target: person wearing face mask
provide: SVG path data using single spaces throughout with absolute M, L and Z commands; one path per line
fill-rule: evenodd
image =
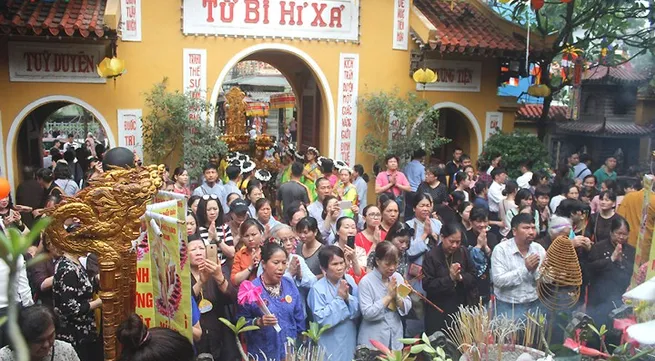
M 446 326 L 446 322 L 449 318 L 457 313 L 459 305 L 470 306 L 476 305 L 479 301 L 478 290 L 474 266 L 469 260 L 469 254 L 462 242 L 464 232 L 461 226 L 455 222 L 441 227 L 441 242 L 430 250 L 426 256 L 423 265 L 423 285 L 428 299 L 443 310 L 443 313 L 432 307 L 427 307 L 425 311 L 425 322 L 427 334 L 432 334 L 437 331 L 442 331 Z
M 288 254 L 282 246 L 275 242 L 268 242 L 261 248 L 261 260 L 263 273 L 252 281 L 253 286 L 262 288 L 261 297 L 266 304 L 271 314 L 265 316 L 257 305 L 246 303 L 238 305 L 237 318 L 244 317 L 247 325 L 256 325 L 260 329 L 244 333 L 249 354 L 256 355 L 266 355 L 269 359 L 282 360 L 286 358 L 285 346 L 288 338 L 295 339 L 301 336 L 302 332 L 306 330 L 304 312 L 300 294 L 294 282 L 284 276 L 288 263 Z M 274 329 L 274 325 L 279 325 L 282 331 L 278 332 Z
M 405 280 L 397 271 L 400 250 L 390 242 L 386 241 L 378 244 L 375 249 L 375 268 L 364 277 L 359 284 L 359 303 L 362 316 L 362 320 L 358 334 L 357 341 L 358 345 L 365 345 L 370 348 L 374 347 L 369 340 L 376 340 L 392 350 L 401 350 L 404 345 L 398 340 L 404 336 L 402 317 L 407 316 L 411 309 L 412 303 L 409 296 L 403 297 L 398 294 L 398 285 L 404 284 Z
M 488 215 L 488 211 L 484 207 L 474 206 L 470 213 L 471 229 L 467 231 L 465 235 L 466 240 L 465 245 L 468 249 L 475 269 L 475 274 L 477 281 L 478 293 L 485 305 L 489 303 L 491 288 L 490 274 L 491 266 L 491 257 L 493 250 L 499 243 L 497 235 L 490 231 Z
M 314 284 L 308 295 L 308 305 L 315 321 L 321 326 L 330 325 L 329 329 L 319 338 L 319 343 L 328 353 L 330 361 L 351 361 L 355 352 L 357 341 L 357 327 L 360 314 L 358 293 L 358 287 L 353 278 L 345 273 L 346 268 L 345 255 L 339 247 L 332 245 L 324 248 L 320 251 L 319 256 L 321 267 L 326 276 Z
M 587 265 L 589 276 L 589 288 L 587 312 L 598 325 L 610 322 L 608 314 L 618 305 L 622 304 L 622 295 L 629 285 L 633 270 L 636 252 L 634 247 L 628 244 L 630 226 L 624 218 L 620 216 L 612 220 L 610 228 L 610 238 L 593 245 L 589 254 L 589 261 Z
M 188 238 L 188 252 L 190 260 L 191 278 L 191 290 L 200 310 L 200 322 L 202 330 L 202 335 L 196 346 L 199 354 L 206 353 L 211 354 L 215 360 L 234 360 L 239 357 L 233 333 L 218 318 L 223 317 L 229 317 L 225 308 L 236 301 L 236 290 L 227 280 L 219 264 L 215 261 L 207 259 L 206 246 L 201 238 L 194 234 Z

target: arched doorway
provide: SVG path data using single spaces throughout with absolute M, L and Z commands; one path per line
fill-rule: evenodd
M 465 107 L 460 104 L 449 102 L 434 104 L 433 109 L 439 110 L 439 135 L 452 140 L 440 148 L 436 155 L 445 162 L 451 158 L 455 147 L 459 147 L 463 149 L 464 153 L 470 156 L 477 155 L 482 151 L 483 142 L 482 139 L 482 133 L 478 122 L 474 115 Z
M 243 50 L 230 59 L 225 65 L 212 89 L 211 102 L 212 107 L 216 107 L 228 75 L 237 64 L 244 61 L 257 61 L 269 64 L 276 69 L 286 78 L 296 98 L 297 142 L 302 150 L 311 145 L 316 147 L 334 157 L 336 137 L 335 139 L 336 128 L 334 108 L 334 102 L 327 78 L 318 65 L 310 56 L 301 50 L 285 44 L 259 44 Z M 329 130 L 327 139 L 321 135 Z M 211 123 L 214 124 L 215 119 L 210 119 Z
M 43 166 L 44 152 L 52 147 L 56 137 L 52 137 L 52 132 L 57 131 L 64 137 L 74 133 L 74 141 L 83 145 L 87 132 L 97 133 L 96 139 L 114 147 L 114 136 L 105 118 L 91 105 L 77 98 L 66 96 L 49 96 L 35 101 L 27 105 L 15 118 L 10 129 L 6 146 L 7 162 L 7 175 L 13 190 L 16 186 L 15 181 L 19 181 L 22 167 L 29 165 L 37 168 Z

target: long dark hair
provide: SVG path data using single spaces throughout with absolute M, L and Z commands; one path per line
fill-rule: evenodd
M 117 338 L 123 347 L 121 358 L 122 361 L 159 361 L 163 360 L 172 361 L 191 361 L 195 358 L 193 346 L 186 337 L 171 329 L 160 327 L 148 329 L 139 316 L 135 314 L 131 314 L 118 328 L 117 333 Z
M 296 225 L 295 232 L 299 233 L 302 231 L 308 230 L 315 233 L 317 237 L 315 237 L 318 242 L 323 244 L 324 242 L 322 238 L 321 232 L 319 230 L 317 220 L 310 216 L 308 216 L 301 219 Z
M 218 216 L 215 222 L 217 227 L 218 226 L 224 223 L 224 216 L 225 214 L 223 210 L 221 202 L 218 198 L 210 198 L 206 200 L 202 196 L 199 202 L 197 208 L 196 216 L 198 221 L 198 227 L 205 227 L 205 228 L 209 227 L 209 223 L 207 217 L 207 204 L 211 201 L 216 201 L 218 208 Z

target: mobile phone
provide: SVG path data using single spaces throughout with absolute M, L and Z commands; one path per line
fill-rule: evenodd
M 207 259 L 211 260 L 213 262 L 217 262 L 218 260 L 218 252 L 217 247 L 219 247 L 215 244 L 209 244 L 206 249 L 206 253 Z
M 339 204 L 341 210 L 349 210 L 352 208 L 353 204 L 353 202 L 351 201 L 341 201 Z
M 355 249 L 355 236 L 348 236 L 347 241 L 347 246 L 351 248 L 351 249 Z

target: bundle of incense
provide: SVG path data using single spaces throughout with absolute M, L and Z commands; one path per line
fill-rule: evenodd
M 409 293 L 413 293 L 416 295 L 428 304 L 437 310 L 442 313 L 444 313 L 444 311 L 439 307 L 432 302 L 419 292 L 414 289 L 411 285 L 406 282 L 403 284 L 398 285 L 398 292 L 401 297 L 406 297 Z

